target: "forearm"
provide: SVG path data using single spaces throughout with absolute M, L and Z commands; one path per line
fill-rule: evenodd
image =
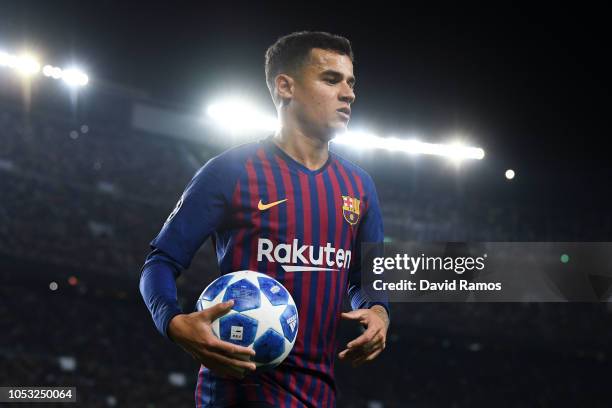
M 178 303 L 175 279 L 176 270 L 170 262 L 158 261 L 146 263 L 143 269 L 139 285 L 141 294 L 150 312 L 158 331 L 164 336 L 168 338 L 168 326 L 173 317 L 182 312 Z

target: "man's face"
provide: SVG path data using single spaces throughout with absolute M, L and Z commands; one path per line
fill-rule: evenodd
M 353 65 L 349 57 L 332 51 L 315 48 L 311 50 L 310 61 L 305 64 L 300 75 L 295 80 L 295 87 L 293 96 L 291 100 L 292 108 L 296 118 L 307 132 L 313 136 L 321 138 L 327 141 L 331 140 L 336 133 L 345 131 L 350 117 L 350 106 L 355 100 L 354 88 L 355 80 L 353 73 Z

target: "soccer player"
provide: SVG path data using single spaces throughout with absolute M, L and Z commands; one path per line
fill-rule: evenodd
M 152 249 L 143 267 L 139 288 L 158 330 L 201 362 L 195 395 L 197 407 L 335 407 L 334 359 L 337 327 L 341 317 L 361 323 L 366 330 L 338 354 L 339 358 L 358 365 L 376 358 L 384 348 L 389 321 L 388 304 L 369 298 L 361 285 L 361 243 L 383 241 L 383 225 L 375 186 L 369 175 L 359 167 L 329 151 L 328 144 L 337 132 L 345 131 L 355 97 L 352 50 L 348 39 L 322 32 L 297 32 L 281 38 L 267 50 L 265 66 L 267 84 L 275 104 L 280 122 L 279 130 L 265 139 L 233 148 L 210 160 L 196 173 L 157 236 L 150 244 Z M 280 281 L 292 294 L 299 312 L 299 331 L 294 347 L 286 360 L 273 370 L 258 372 L 250 358 L 255 354 L 252 349 L 221 341 L 212 334 L 211 322 L 230 311 L 232 300 L 198 312 L 183 313 L 178 306 L 175 279 L 189 266 L 194 255 L 208 237 L 212 237 L 221 274 L 241 270 L 261 271 Z M 340 313 L 345 291 L 349 297 L 353 311 Z

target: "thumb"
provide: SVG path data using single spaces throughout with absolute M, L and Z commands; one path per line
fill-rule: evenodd
M 359 310 L 353 310 L 353 311 L 341 313 L 341 317 L 344 319 L 349 320 L 358 320 L 361 318 L 362 314 L 363 313 Z
M 226 314 L 230 311 L 234 304 L 234 300 L 230 300 L 226 302 L 219 303 L 209 308 L 203 310 L 207 317 L 211 322 Z

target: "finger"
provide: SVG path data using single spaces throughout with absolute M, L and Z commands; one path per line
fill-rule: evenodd
M 247 370 L 238 367 L 234 367 L 220 363 L 207 357 L 201 354 L 197 359 L 205 367 L 209 369 L 217 375 L 223 378 L 243 378 Z
M 207 343 L 207 348 L 217 352 L 232 355 L 251 357 L 256 355 L 255 350 L 251 348 L 238 345 L 228 342 L 220 340 L 214 338 Z
M 366 343 L 360 344 L 355 345 L 350 343 L 346 346 L 348 347 L 350 345 L 349 349 L 350 348 L 358 347 L 362 347 L 367 350 L 371 349 L 385 342 L 385 339 L 382 333 L 379 331 L 374 337 L 374 338 Z
M 338 357 L 343 360 L 345 359 L 350 361 L 356 358 L 364 357 L 371 353 L 374 350 L 380 348 L 384 349 L 385 343 L 384 337 L 382 334 L 378 334 L 372 341 L 362 345 L 345 349 L 338 354 Z
M 246 370 L 238 368 L 227 366 L 217 363 L 209 363 L 207 366 L 212 372 L 221 377 L 227 379 L 235 378 L 238 379 L 244 379 L 246 372 Z
M 344 350 L 340 353 L 339 354 L 340 359 L 344 360 L 348 362 L 354 361 L 356 359 L 362 357 L 367 356 L 368 353 L 360 347 L 359 348 L 349 349 Z
M 243 368 L 229 366 L 209 359 L 205 359 L 204 361 L 200 361 L 204 366 L 208 367 L 211 371 L 220 376 L 231 378 L 241 379 L 253 371 L 247 370 Z
M 361 335 L 347 344 L 347 348 L 352 348 L 361 346 L 369 342 L 373 341 L 374 338 L 379 334 L 380 330 L 372 328 L 369 328 L 363 332 Z
M 372 351 L 382 347 L 383 342 L 381 341 L 375 341 L 362 345 L 361 348 L 366 354 L 370 354 Z
M 382 351 L 382 347 L 379 347 L 379 348 L 373 351 L 353 360 L 353 367 L 357 367 L 368 361 L 371 361 L 375 359 Z
M 369 353 L 370 352 L 374 349 L 382 346 L 385 342 L 383 337 L 381 333 L 375 336 L 375 337 L 372 341 L 365 344 L 361 346 L 362 349 Z
M 341 318 L 345 319 L 346 320 L 360 320 L 364 315 L 364 311 L 362 310 L 353 310 L 355 311 L 345 312 L 341 313 Z
M 207 351 L 203 351 L 202 353 L 208 360 L 212 360 L 217 363 L 220 363 L 226 366 L 237 368 L 241 368 L 246 369 L 251 371 L 255 371 L 256 367 L 255 363 L 248 361 L 243 360 L 230 357 L 215 352 Z
M 207 318 L 211 322 L 221 317 L 226 314 L 230 311 L 234 304 L 234 300 L 230 300 L 226 302 L 219 303 L 209 308 L 203 309 L 201 313 L 203 313 Z
M 211 344 L 220 343 L 224 343 L 215 338 L 212 343 L 208 343 L 204 345 L 201 343 L 195 343 L 184 349 L 195 359 L 205 364 L 210 361 L 209 356 L 222 355 L 230 359 L 247 363 L 251 363 L 251 356 L 255 353 L 250 349 L 228 343 L 232 346 L 235 346 L 233 350 L 238 354 L 233 354 L 225 352 L 221 349 L 211 346 Z M 252 351 L 248 354 L 240 354 L 243 348 L 247 352 Z M 249 365 L 249 369 L 253 369 L 257 366 Z
M 366 362 L 372 361 L 374 359 L 382 352 L 382 348 L 379 348 L 373 352 L 356 360 L 352 363 L 353 367 L 357 367 L 365 363 Z
M 371 361 L 375 359 L 383 350 L 383 348 L 381 347 L 369 355 L 365 360 L 367 361 Z

